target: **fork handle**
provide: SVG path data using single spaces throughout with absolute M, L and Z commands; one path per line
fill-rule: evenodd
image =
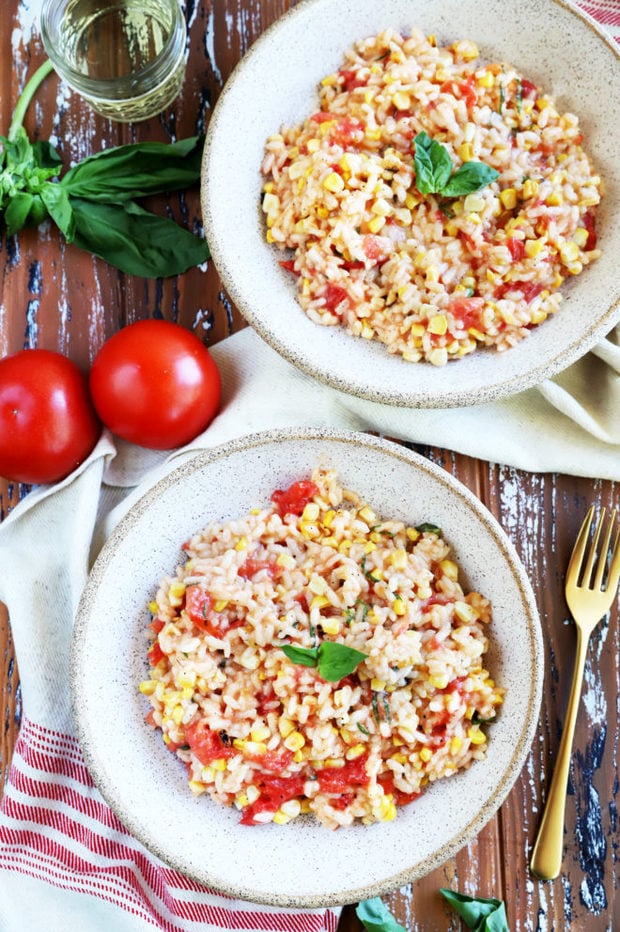
M 581 693 L 588 643 L 588 639 L 577 627 L 577 648 L 564 729 L 562 735 L 554 771 L 530 864 L 531 871 L 541 880 L 550 880 L 555 878 L 561 873 L 564 839 L 564 821 L 567 790 L 574 734 Z

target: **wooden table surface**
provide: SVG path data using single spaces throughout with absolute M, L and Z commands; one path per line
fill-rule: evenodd
M 493 513 L 514 542 L 534 587 L 545 634 L 547 672 L 540 723 L 527 762 L 506 802 L 480 835 L 456 856 L 422 880 L 385 898 L 399 921 L 409 930 L 456 930 L 460 924 L 437 891 L 443 885 L 469 894 L 504 898 L 511 930 L 574 930 L 595 932 L 620 928 L 618 779 L 620 679 L 620 637 L 617 602 L 609 618 L 596 632 L 590 649 L 567 800 L 564 869 L 558 881 L 540 884 L 528 871 L 528 862 L 558 746 L 570 682 L 575 640 L 563 594 L 563 573 L 578 527 L 589 504 L 618 506 L 619 492 L 615 483 L 560 475 L 533 474 L 425 447 L 420 450 L 467 485 Z M 3 356 L 29 346 L 57 350 L 72 358 L 86 371 L 104 340 L 125 324 L 144 317 L 165 317 L 193 330 L 209 346 L 245 325 L 231 304 L 211 263 L 205 272 L 194 268 L 179 278 L 154 281 L 128 277 L 65 242 L 55 228 L 47 227 L 7 239 L 2 230 L 0 297 L 0 351 Z M 205 130 L 213 106 L 235 64 L 261 32 L 290 5 L 286 0 L 188 0 L 189 64 L 182 94 L 169 111 L 149 122 L 126 126 L 102 119 L 50 76 L 27 114 L 27 131 L 55 141 L 66 165 L 103 147 L 133 141 L 181 138 Z M 0 131 L 6 133 L 18 92 L 44 56 L 38 33 L 37 4 L 6 0 L 0 40 Z M 0 686 L 2 717 L 0 733 L 0 793 L 7 777 L 21 716 L 19 674 L 6 612 L 0 607 Z M 191 225 L 200 221 L 198 189 L 153 203 L 154 209 L 170 208 L 176 218 Z M 0 518 L 4 518 L 29 489 L 0 479 Z M 340 929 L 361 929 L 351 907 L 344 910 Z

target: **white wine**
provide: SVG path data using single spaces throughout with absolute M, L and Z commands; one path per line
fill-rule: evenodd
M 180 91 L 185 74 L 185 23 L 177 0 L 118 0 L 108 3 L 95 0 L 48 0 L 42 19 L 42 32 L 47 51 L 60 75 L 73 87 L 100 113 L 117 120 L 130 121 L 145 119 L 167 107 Z

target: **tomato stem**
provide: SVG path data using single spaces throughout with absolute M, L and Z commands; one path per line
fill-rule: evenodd
M 36 71 L 27 82 L 17 102 L 9 129 L 8 134 L 8 138 L 10 141 L 14 140 L 23 123 L 24 117 L 28 107 L 34 95 L 43 81 L 53 69 L 52 63 L 48 58 Z

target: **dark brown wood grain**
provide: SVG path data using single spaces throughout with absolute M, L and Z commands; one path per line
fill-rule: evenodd
M 426 448 L 421 451 L 466 484 L 489 508 L 514 542 L 534 587 L 545 634 L 546 669 L 544 697 L 539 727 L 523 772 L 495 818 L 455 857 L 423 879 L 385 898 L 400 922 L 411 932 L 441 932 L 461 927 L 439 893 L 440 886 L 505 899 L 512 932 L 574 929 L 595 932 L 620 928 L 618 888 L 618 765 L 620 730 L 618 725 L 620 637 L 617 606 L 593 638 L 575 747 L 566 814 L 564 875 L 553 883 L 541 884 L 529 874 L 528 862 L 561 733 L 574 655 L 574 631 L 563 596 L 563 573 L 580 523 L 589 503 L 618 507 L 620 496 L 616 484 L 565 476 L 532 474 L 476 460 L 443 450 Z M 31 345 L 63 352 L 86 370 L 108 336 L 132 320 L 153 316 L 175 320 L 212 345 L 245 325 L 226 295 L 212 262 L 205 271 L 194 269 L 179 278 L 154 282 L 126 276 L 65 242 L 54 227 L 44 227 L 8 240 L 2 231 L 0 263 L 0 352 L 3 356 Z M 206 129 L 213 105 L 236 63 L 265 28 L 291 5 L 283 0 L 218 0 L 190 2 L 185 5 L 190 26 L 188 71 L 181 97 L 164 115 L 142 124 L 123 127 L 96 116 L 76 96 L 60 91 L 57 78 L 50 76 L 27 115 L 29 133 L 55 138 L 66 165 L 103 147 L 136 140 L 180 138 Z M 10 0 L 2 7 L 5 25 L 0 32 L 0 132 L 5 132 L 20 88 L 44 56 L 28 4 Z M 18 673 L 6 611 L 0 610 L 0 794 L 6 778 L 22 712 Z M 148 205 L 196 229 L 201 221 L 198 188 Z M 0 478 L 0 520 L 29 490 Z M 352 906 L 344 910 L 340 928 L 352 932 L 362 929 Z

